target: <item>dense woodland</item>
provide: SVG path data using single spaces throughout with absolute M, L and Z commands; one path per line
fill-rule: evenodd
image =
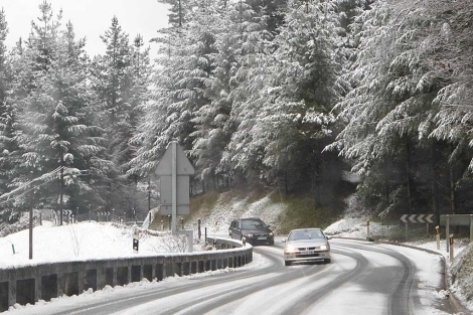
M 169 4 L 169 27 L 157 30 L 158 54 L 151 55 L 147 44 L 139 34 L 132 38 L 114 17 L 103 35 L 104 53 L 89 57 L 84 49 L 85 41 L 75 35 L 73 25 L 62 20 L 61 13 L 45 1 L 40 6 L 28 38 L 19 39 L 14 49 L 7 49 L 4 42 L 8 35 L 8 12 L 1 10 L 0 16 L 0 221 L 13 223 L 20 212 L 33 208 L 74 209 L 81 215 L 91 211 L 114 211 L 129 217 L 156 205 L 156 179 L 153 172 L 168 143 L 175 138 L 183 146 L 196 168 L 192 193 L 246 187 L 277 189 L 286 194 L 303 193 L 313 196 L 315 207 L 336 208 L 349 191 L 356 192 L 364 208 L 386 217 L 396 217 L 401 213 L 470 213 L 473 205 L 473 103 L 473 3 L 468 0 L 304 0 L 157 0 Z M 356 184 L 349 183 L 347 174 L 359 174 Z

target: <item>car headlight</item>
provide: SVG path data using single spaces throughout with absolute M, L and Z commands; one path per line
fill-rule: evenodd
M 273 232 L 271 232 L 270 231 L 269 236 L 272 236 L 270 237 L 274 236 Z
M 326 245 L 321 245 L 320 248 L 320 250 L 324 250 L 322 251 L 328 250 L 328 246 Z
M 251 233 L 243 235 L 247 238 L 252 238 L 254 235 Z
M 283 250 L 287 253 L 292 253 L 297 251 L 297 248 L 293 246 L 289 245 L 286 245 L 285 249 Z

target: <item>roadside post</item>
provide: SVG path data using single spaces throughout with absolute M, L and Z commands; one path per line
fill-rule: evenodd
M 450 234 L 450 226 L 458 226 L 469 227 L 470 235 L 470 242 L 473 242 L 473 214 L 452 214 L 440 215 L 440 225 L 445 225 L 446 233 L 445 231 L 446 242 L 446 246 L 447 254 L 449 251 L 449 246 L 448 237 Z
M 367 235 L 366 239 L 369 240 L 370 238 L 370 222 L 368 219 L 367 224 Z
M 205 235 L 204 233 L 204 240 L 206 244 L 207 242 L 207 227 L 205 227 L 204 231 Z
M 29 260 L 32 260 L 33 258 L 33 209 L 34 208 L 30 207 L 29 212 Z M 61 221 L 61 226 L 62 224 L 62 220 Z M 61 218 L 62 219 L 62 215 Z
M 440 228 L 438 225 L 435 227 L 436 233 L 436 238 L 437 250 L 440 250 Z
M 198 219 L 197 223 L 198 227 L 198 237 L 200 243 L 201 237 L 201 219 Z
M 473 242 L 473 214 L 470 214 L 470 242 Z
M 408 237 L 408 225 L 409 223 L 416 224 L 426 224 L 427 234 L 429 230 L 429 224 L 433 224 L 434 222 L 434 214 L 403 214 L 400 219 L 405 225 L 405 238 L 407 241 Z
M 135 227 L 133 231 L 133 249 L 134 253 L 138 253 L 139 247 L 139 232 L 138 228 Z
M 450 249 L 449 253 L 450 255 L 450 262 L 452 263 L 454 259 L 454 236 L 455 235 L 451 234 L 450 233 L 448 242 L 450 246 L 449 245 Z
M 449 244 L 450 226 L 450 216 L 448 215 L 446 215 L 446 230 L 445 234 L 446 240 L 446 250 L 448 254 L 450 248 Z
M 406 220 L 405 225 L 405 241 L 409 240 L 408 239 L 408 223 Z

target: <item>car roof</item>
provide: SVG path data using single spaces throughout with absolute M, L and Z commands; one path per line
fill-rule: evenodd
M 299 229 L 294 229 L 289 232 L 290 233 L 300 231 L 316 230 L 318 230 L 322 231 L 322 229 L 320 228 L 297 228 Z
M 247 218 L 243 218 L 239 219 L 242 221 L 247 220 L 257 220 L 262 221 L 260 218 L 256 217 L 248 217 Z

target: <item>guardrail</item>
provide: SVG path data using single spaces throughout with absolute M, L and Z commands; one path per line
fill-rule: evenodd
M 252 261 L 252 246 L 244 246 L 237 241 L 208 237 L 207 242 L 219 250 L 191 253 L 158 255 L 154 256 L 144 256 L 132 258 L 103 259 L 57 263 L 51 264 L 39 264 L 34 266 L 16 267 L 5 269 L 0 269 L 0 312 L 6 310 L 11 306 L 17 303 L 23 305 L 28 303 L 33 304 L 39 300 L 47 300 L 63 295 L 76 295 L 88 289 L 96 290 L 103 289 L 106 285 L 115 286 L 140 281 L 144 279 L 160 281 L 167 277 L 188 275 L 212 270 L 223 269 L 230 267 L 240 267 Z

